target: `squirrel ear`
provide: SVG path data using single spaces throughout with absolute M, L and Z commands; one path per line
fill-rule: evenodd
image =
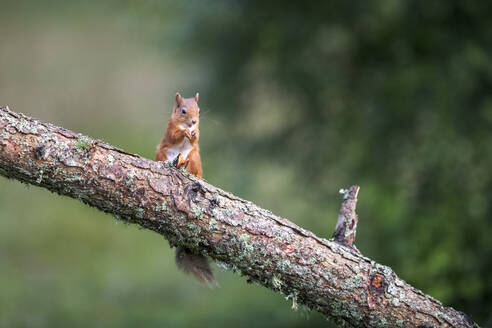
M 199 93 L 197 92 L 194 98 L 196 103 L 197 102 L 198 102 L 199 97 Z
M 182 96 L 178 93 L 176 93 L 176 98 L 175 96 L 176 104 L 179 105 L 181 104 L 183 100 Z

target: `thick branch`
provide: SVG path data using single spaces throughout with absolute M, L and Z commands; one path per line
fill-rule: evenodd
M 73 132 L 0 108 L 0 174 L 46 188 L 52 191 L 78 199 L 87 204 L 165 236 L 172 245 L 184 245 L 224 263 L 233 270 L 238 271 L 260 284 L 272 289 L 281 291 L 296 301 L 322 313 L 344 327 L 479 327 L 465 315 L 424 294 L 397 277 L 390 268 L 378 264 L 352 249 L 321 238 L 270 212 L 161 162 L 151 161 Z

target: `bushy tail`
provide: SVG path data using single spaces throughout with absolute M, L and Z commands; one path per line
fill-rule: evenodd
M 177 247 L 175 260 L 177 265 L 179 269 L 186 273 L 191 274 L 197 279 L 202 282 L 206 284 L 210 287 L 217 287 L 217 283 L 213 275 L 213 273 L 206 257 L 198 254 L 194 254 L 189 250 L 185 248 L 181 247 Z

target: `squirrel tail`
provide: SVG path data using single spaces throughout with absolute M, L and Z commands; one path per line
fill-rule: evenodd
M 178 246 L 176 249 L 175 261 L 179 269 L 186 273 L 191 274 L 198 280 L 203 283 L 210 287 L 217 287 L 218 285 L 213 275 L 213 273 L 206 257 L 202 255 L 193 253 L 188 249 Z

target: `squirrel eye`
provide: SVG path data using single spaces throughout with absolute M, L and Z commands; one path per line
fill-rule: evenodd
M 186 108 L 182 108 L 181 112 L 182 114 L 186 114 Z

